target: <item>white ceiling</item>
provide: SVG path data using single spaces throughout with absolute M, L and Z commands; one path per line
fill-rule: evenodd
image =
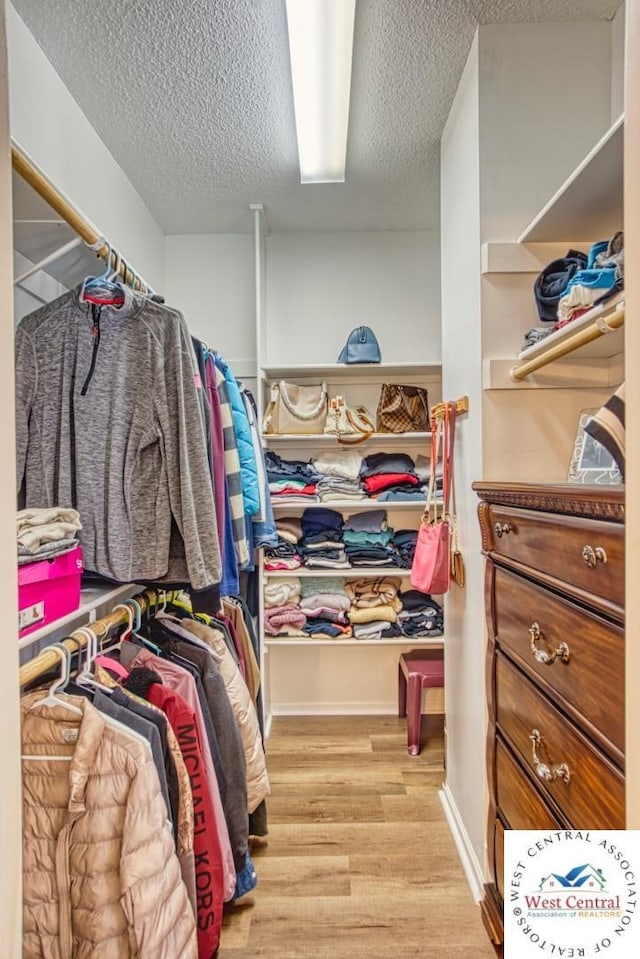
M 287 50 L 284 0 L 64 0 L 12 0 L 17 9 L 86 114 L 166 233 L 236 232 L 250 230 L 249 202 L 265 202 L 271 230 L 437 229 L 439 219 L 439 140 L 477 23 L 611 18 L 621 0 L 357 0 L 346 184 L 300 186 Z

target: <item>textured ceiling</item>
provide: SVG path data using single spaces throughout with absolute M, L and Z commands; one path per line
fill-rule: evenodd
M 300 186 L 287 50 L 284 0 L 49 0 L 12 0 L 17 9 L 101 137 L 167 233 L 233 232 L 250 230 L 249 202 L 265 202 L 271 230 L 437 229 L 439 218 L 439 140 L 477 23 L 611 18 L 621 0 L 357 0 L 346 184 Z

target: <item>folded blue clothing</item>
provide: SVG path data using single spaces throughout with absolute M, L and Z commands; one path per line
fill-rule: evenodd
M 301 519 L 302 532 L 304 537 L 312 536 L 327 530 L 335 530 L 341 532 L 343 528 L 343 518 L 342 514 L 334 510 L 328 508 L 320 507 L 321 508 L 307 509 L 303 512 Z
M 366 512 L 352 514 L 344 524 L 344 529 L 357 532 L 370 532 L 374 533 L 387 529 L 387 515 L 386 510 L 373 510 Z
M 320 474 L 318 474 L 309 462 L 293 460 L 284 460 L 277 454 L 271 451 L 267 451 L 265 455 L 265 462 L 268 480 L 272 481 L 285 478 L 294 478 L 303 479 L 310 483 L 316 483 L 320 478 Z
M 393 537 L 393 545 L 399 548 L 407 544 L 415 544 L 418 537 L 418 531 L 414 529 L 404 529 L 400 530 L 395 530 Z
M 616 283 L 616 270 L 613 268 L 602 268 L 600 269 L 590 269 L 578 271 L 571 280 L 567 288 L 565 295 L 574 287 L 578 286 L 593 290 L 600 290 L 604 292 L 610 289 Z
M 301 538 L 301 543 L 308 546 L 316 543 L 329 541 L 340 542 L 342 539 L 342 534 L 340 530 L 324 528 L 315 533 L 306 534 Z
M 413 460 L 408 454 L 402 453 L 388 453 L 382 452 L 371 454 L 364 458 L 360 470 L 360 476 L 363 478 L 383 473 L 404 473 L 415 474 L 415 465 Z
M 409 589 L 400 593 L 399 596 L 403 606 L 403 611 L 422 611 L 426 609 L 433 609 L 441 613 L 443 608 L 428 594 L 415 589 Z
M 392 488 L 384 491 L 377 496 L 377 502 L 402 502 L 407 501 L 424 502 L 426 498 L 426 492 L 423 488 L 417 489 L 414 487 L 410 489 L 400 489 Z
M 320 634 L 327 635 L 333 638 L 344 635 L 344 630 L 338 626 L 324 619 L 318 618 L 308 618 L 306 624 L 302 627 L 302 631 L 307 634 Z
M 393 530 L 389 529 L 372 532 L 366 531 L 357 531 L 346 529 L 343 532 L 343 541 L 347 547 L 388 546 L 393 536 Z

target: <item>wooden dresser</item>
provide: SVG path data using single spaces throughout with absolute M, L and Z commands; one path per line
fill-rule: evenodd
M 490 875 L 482 905 L 484 923 L 495 944 L 502 942 L 503 838 L 505 829 L 624 828 L 624 493 L 623 488 L 495 483 L 476 483 L 473 487 L 480 498 L 479 514 L 486 565 L 485 600 L 488 636 L 486 674 L 488 709 L 488 781 L 490 798 L 487 841 Z

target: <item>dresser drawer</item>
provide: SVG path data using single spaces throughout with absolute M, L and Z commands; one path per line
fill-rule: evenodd
M 550 696 L 559 695 L 563 700 L 562 708 L 567 709 L 578 724 L 587 728 L 588 734 L 598 739 L 620 766 L 623 762 L 624 736 L 624 631 L 617 627 L 519 576 L 501 568 L 495 568 L 495 637 L 501 649 L 516 660 Z
M 617 523 L 492 505 L 489 512 L 494 552 L 522 564 L 549 581 L 555 580 L 569 587 L 581 600 L 597 607 L 612 604 L 622 613 L 624 601 L 624 526 Z
M 533 755 L 534 746 L 531 737 L 536 729 L 541 739 L 535 749 L 539 763 L 554 771 L 566 763 L 570 778 L 568 783 L 559 775 L 551 782 L 536 775 L 542 793 L 550 795 L 573 828 L 625 828 L 623 776 L 604 755 L 597 750 L 576 727 L 553 706 L 548 700 L 509 659 L 497 652 L 496 659 L 496 713 L 497 725 L 522 761 L 537 774 L 542 765 L 537 767 Z
M 511 829 L 547 829 L 566 826 L 547 807 L 507 747 L 499 738 L 496 742 L 496 794 L 497 804 L 503 817 Z

